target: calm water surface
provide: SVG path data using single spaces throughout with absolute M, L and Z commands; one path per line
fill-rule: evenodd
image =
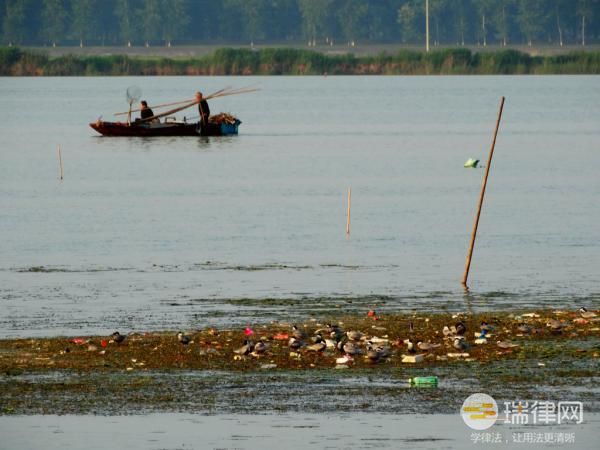
M 1 149 L 0 218 L 0 336 L 57 335 L 145 329 L 173 329 L 286 318 L 376 306 L 384 310 L 496 308 L 540 306 L 600 306 L 600 176 L 600 78 L 592 76 L 513 77 L 294 77 L 0 78 Z M 110 121 L 114 112 L 126 109 L 125 88 L 136 83 L 150 104 L 188 98 L 198 89 L 208 93 L 227 86 L 259 85 L 261 92 L 213 100 L 210 110 L 232 112 L 243 120 L 239 136 L 222 138 L 103 138 L 87 126 L 100 115 Z M 460 281 L 483 171 L 462 168 L 468 157 L 486 160 L 501 95 L 506 102 L 473 261 L 470 294 L 465 296 Z M 346 191 L 352 186 L 352 233 L 346 239 Z M 66 179 L 58 181 L 57 143 L 61 145 Z
M 211 416 L 184 414 L 170 414 L 110 417 L 94 416 L 26 416 L 4 417 L 0 423 L 0 431 L 6 431 L 0 448 L 40 448 L 40 442 L 45 449 L 105 449 L 109 447 L 127 448 L 132 450 L 143 449 L 288 449 L 456 449 L 472 448 L 476 449 L 553 448 L 590 449 L 597 438 L 598 414 L 588 414 L 584 423 L 577 425 L 542 426 L 504 425 L 501 421 L 480 435 L 499 436 L 499 442 L 492 444 L 471 441 L 473 431 L 465 425 L 460 415 L 396 415 L 355 413 L 351 415 L 282 414 L 268 415 L 233 415 Z M 545 435 L 562 436 L 570 435 L 574 441 L 566 444 L 544 444 Z M 527 435 L 542 435 L 541 443 L 523 442 Z

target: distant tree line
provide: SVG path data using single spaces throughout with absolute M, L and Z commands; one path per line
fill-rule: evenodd
M 310 46 L 328 44 L 352 46 L 359 43 L 384 43 L 389 42 L 410 44 L 423 43 L 425 34 L 425 0 L 36 0 L 0 0 L 0 35 L 5 45 L 154 45 L 244 43 L 305 43 Z M 457 45 L 582 44 L 600 42 L 600 0 L 429 0 L 431 45 Z

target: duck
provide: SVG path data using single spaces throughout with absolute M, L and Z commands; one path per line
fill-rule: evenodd
M 297 337 L 291 336 L 293 337 L 290 337 L 288 342 L 288 346 L 293 349 L 298 349 L 303 346 L 303 344 L 302 340 L 295 338 Z
M 190 343 L 191 339 L 191 338 L 180 331 L 177 335 L 178 340 L 181 344 L 186 345 Z
M 596 313 L 592 311 L 588 311 L 585 307 L 581 307 L 579 310 L 581 317 L 585 319 L 591 319 L 597 317 L 597 315 Z
M 497 341 L 496 343 L 498 347 L 504 350 L 508 350 L 519 347 L 519 344 L 512 343 L 507 341 Z
M 464 351 L 465 350 L 469 347 L 468 343 L 463 339 L 465 338 L 459 337 L 458 336 L 454 338 L 453 345 L 454 348 L 460 351 Z
M 467 329 L 465 324 L 461 321 L 461 322 L 456 323 L 454 327 L 455 329 L 455 334 L 458 335 L 462 336 L 466 333 Z
M 360 348 L 356 343 L 349 341 L 340 341 L 338 344 L 338 350 L 346 354 L 353 356 L 361 353 L 361 349 Z
M 262 341 L 258 341 L 254 346 L 253 351 L 254 354 L 262 354 L 266 352 L 268 348 L 268 345 Z
M 404 342 L 406 344 L 408 353 L 413 354 L 417 353 L 416 352 L 416 347 L 412 340 L 409 338 L 407 339 L 405 339 Z
M 234 350 L 234 354 L 235 353 L 239 355 L 247 355 L 253 351 L 254 347 L 253 343 L 246 339 L 243 341 L 243 345 L 239 348 Z
M 546 324 L 546 326 L 550 328 L 552 332 L 560 333 L 561 332 L 563 327 L 564 327 L 564 323 L 556 319 L 550 319 Z
M 517 331 L 524 334 L 528 334 L 532 332 L 532 327 L 525 323 L 522 323 L 517 326 Z
M 367 341 L 367 358 L 374 362 L 376 362 L 382 359 L 387 358 L 390 354 L 390 348 L 383 346 L 375 346 L 371 341 Z
M 418 343 L 417 341 L 417 348 L 424 351 L 428 351 L 432 350 L 441 346 L 441 344 L 436 344 L 427 342 L 423 342 L 419 341 Z
M 345 333 L 346 332 L 337 325 L 329 323 L 325 324 L 325 328 L 321 330 L 317 330 L 316 334 L 326 334 L 332 339 L 336 341 L 339 341 Z
M 124 341 L 126 337 L 118 332 L 118 330 L 111 335 L 113 341 L 119 344 L 123 342 Z
M 311 338 L 309 339 L 313 342 L 311 343 L 318 343 L 323 341 L 323 337 L 321 333 L 315 333 L 315 335 Z
M 306 333 L 298 328 L 296 325 L 293 325 L 292 328 L 292 336 L 298 340 L 302 340 L 306 338 Z
M 347 338 L 353 341 L 358 341 L 363 337 L 363 333 L 362 333 L 358 331 L 347 331 L 346 334 Z
M 323 340 L 321 335 L 317 335 L 314 343 L 310 345 L 309 345 L 305 348 L 309 351 L 317 352 L 321 352 L 325 350 L 326 347 L 327 349 L 327 345 Z

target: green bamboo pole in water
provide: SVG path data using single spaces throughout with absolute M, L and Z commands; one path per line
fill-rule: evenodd
M 480 194 L 477 212 L 475 218 L 470 244 L 469 250 L 466 261 L 465 268 L 462 280 L 462 285 L 466 287 L 475 241 L 479 220 L 484 198 L 487 181 L 490 169 L 500 123 L 504 104 L 505 98 L 504 95 L 501 99 L 493 140 L 491 146 L 488 160 Z

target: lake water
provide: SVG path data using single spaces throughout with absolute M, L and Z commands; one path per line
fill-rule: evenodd
M 600 236 L 600 78 L 594 76 L 490 77 L 226 77 L 0 78 L 1 149 L 0 218 L 0 336 L 68 335 L 120 331 L 191 328 L 352 311 L 374 307 L 385 310 L 551 307 L 600 306 Z M 209 93 L 227 86 L 258 85 L 260 92 L 211 101 L 211 112 L 229 111 L 243 120 L 239 136 L 220 138 L 107 138 L 98 136 L 87 123 L 126 109 L 125 88 L 138 84 L 150 104 L 190 98 L 197 89 Z M 464 293 L 460 281 L 484 170 L 462 168 L 470 156 L 486 162 L 501 95 L 506 101 L 471 270 L 469 295 Z M 345 236 L 347 188 L 352 187 L 351 236 Z M 61 144 L 65 178 L 58 180 L 57 144 Z
M 269 450 L 294 449 L 454 449 L 473 448 L 477 449 L 550 448 L 595 449 L 600 414 L 588 414 L 583 424 L 544 426 L 505 425 L 501 421 L 486 431 L 473 431 L 465 425 L 460 415 L 398 415 L 355 413 L 350 415 L 338 414 L 325 415 L 309 414 L 235 415 L 210 416 L 187 414 L 153 414 L 142 416 L 26 416 L 4 417 L 0 423 L 0 432 L 4 432 L 0 449 L 40 448 L 40 442 L 45 449 L 105 449 L 111 447 L 132 449 L 220 449 L 224 450 L 261 449 Z M 482 443 L 486 436 L 500 439 L 492 443 Z M 555 443 L 562 437 L 563 444 Z

